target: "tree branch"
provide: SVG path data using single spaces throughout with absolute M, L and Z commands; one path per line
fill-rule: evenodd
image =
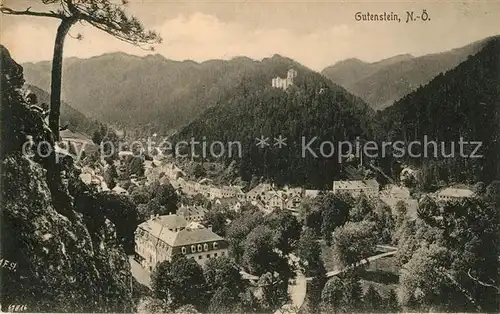
M 467 274 L 472 280 L 483 286 L 487 287 L 491 287 L 497 290 L 497 292 L 500 292 L 500 287 L 497 286 L 493 284 L 486 283 L 482 281 L 477 278 L 473 277 L 471 273 L 471 269 L 469 269 Z
M 64 18 L 64 16 L 60 14 L 58 14 L 52 11 L 50 12 L 36 12 L 30 11 L 31 7 L 30 7 L 23 11 L 17 11 L 10 8 L 4 7 L 0 7 L 0 12 L 7 15 L 25 15 L 41 17 L 48 17 L 62 19 Z
M 98 29 L 107 33 L 113 36 L 119 40 L 128 43 L 145 50 L 149 50 L 143 47 L 143 45 L 152 44 L 153 40 L 138 37 L 130 39 L 131 36 L 120 33 L 120 30 L 115 29 L 106 27 L 104 26 L 100 23 L 90 18 L 91 19 L 84 19 L 85 21 Z

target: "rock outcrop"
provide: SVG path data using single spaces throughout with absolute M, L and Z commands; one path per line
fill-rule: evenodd
M 27 140 L 31 140 L 33 145 L 50 139 L 43 122 L 23 94 L 22 67 L 13 60 L 5 47 L 0 46 L 2 75 L 1 134 L 1 200 L 2 208 L 0 224 L 1 239 L 0 300 L 3 309 L 13 305 L 26 305 L 27 312 L 132 312 L 132 278 L 127 256 L 123 247 L 123 234 L 128 234 L 130 230 L 120 226 L 122 235 L 117 237 L 115 224 L 120 222 L 120 210 L 103 208 L 98 192 L 84 184 L 79 177 L 79 171 L 73 167 L 71 160 L 60 159 L 60 169 L 63 185 L 62 192 L 70 202 L 65 211 L 56 210 L 47 181 L 46 171 L 41 160 L 23 154 L 22 147 Z M 130 225 L 134 223 L 133 210 L 127 209 Z

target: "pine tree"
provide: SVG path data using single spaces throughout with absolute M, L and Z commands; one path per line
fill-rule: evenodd
M 394 313 L 400 312 L 401 310 L 395 291 L 391 289 L 388 296 L 385 300 L 385 312 Z
M 368 289 L 365 293 L 363 297 L 363 301 L 365 309 L 368 312 L 379 312 L 382 310 L 383 300 L 379 293 L 377 291 L 373 286 L 374 285 L 370 285 Z

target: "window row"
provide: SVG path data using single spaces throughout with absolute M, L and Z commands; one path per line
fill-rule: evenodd
M 200 259 L 203 259 L 203 255 L 199 255 L 198 258 L 198 259 L 202 260 Z M 211 258 L 211 254 L 207 254 L 206 257 L 207 258 Z M 218 255 L 218 253 L 214 253 L 214 257 L 217 257 Z M 225 252 L 221 252 L 221 255 L 224 256 L 225 254 Z
M 195 245 L 193 245 L 189 248 L 191 249 L 191 253 L 201 252 L 204 251 L 208 251 L 209 249 L 209 244 L 206 243 L 202 245 L 201 244 Z M 214 250 L 218 248 L 218 244 L 217 242 L 213 242 L 212 245 L 212 247 Z M 184 254 L 188 253 L 187 252 L 187 248 L 182 246 L 181 251 Z

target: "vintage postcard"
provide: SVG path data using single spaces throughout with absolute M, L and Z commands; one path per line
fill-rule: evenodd
M 500 1 L 196 0 L 0 0 L 1 137 L 0 162 L 0 306 L 1 312 L 112 313 L 317 313 L 500 312 Z

